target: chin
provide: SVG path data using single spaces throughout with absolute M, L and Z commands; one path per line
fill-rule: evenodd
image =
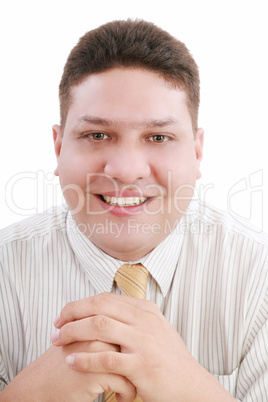
M 163 240 L 162 236 L 159 238 L 155 236 L 150 235 L 145 236 L 137 235 L 133 236 L 133 234 L 130 235 L 122 234 L 114 237 L 109 236 L 99 237 L 92 237 L 90 240 L 98 247 L 107 254 L 113 257 L 123 261 L 135 261 L 141 258 L 147 254 L 153 249 Z

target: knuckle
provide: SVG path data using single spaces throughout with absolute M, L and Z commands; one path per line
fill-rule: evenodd
M 101 359 L 101 363 L 105 371 L 110 372 L 115 372 L 117 365 L 117 358 L 116 353 L 115 353 L 108 352 L 103 354 Z
M 61 312 L 61 318 L 63 318 L 65 320 L 71 319 L 69 318 L 72 317 L 74 308 L 75 306 L 75 302 L 73 301 L 68 303 L 63 307 L 63 308 Z
M 81 358 L 79 355 L 77 359 L 78 360 L 77 363 L 81 371 L 86 372 L 88 371 L 90 366 L 90 362 L 88 356 L 86 357 Z
M 72 326 L 71 324 L 66 324 L 61 328 L 60 333 L 60 338 L 65 341 L 67 341 L 71 340 L 73 335 Z
M 91 299 L 92 306 L 94 309 L 94 307 L 98 309 L 98 308 L 102 308 L 103 306 L 107 306 L 107 305 L 109 302 L 109 294 L 107 293 L 102 293 L 96 296 Z
M 93 317 L 93 324 L 94 328 L 98 331 L 105 331 L 109 328 L 110 324 L 110 322 L 109 318 L 105 316 L 100 315 L 98 316 Z

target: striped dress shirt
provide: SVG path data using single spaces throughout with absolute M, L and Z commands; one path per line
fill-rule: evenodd
M 196 200 L 191 203 L 185 215 L 170 235 L 151 252 L 140 260 L 150 273 L 147 288 L 147 299 L 156 303 L 164 315 L 177 330 L 192 355 L 207 370 L 240 402 L 268 402 L 268 241 L 265 235 L 253 231 L 232 219 L 225 213 Z M 54 330 L 53 320 L 67 302 L 109 291 L 120 293 L 113 281 L 115 273 L 123 262 L 106 255 L 81 233 L 75 224 L 67 207 L 63 206 L 32 217 L 1 231 L 0 250 L 0 391 L 19 372 L 49 348 L 51 335 Z M 103 402 L 103 394 L 96 401 Z

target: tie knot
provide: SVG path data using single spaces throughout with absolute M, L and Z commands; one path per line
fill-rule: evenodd
M 118 270 L 115 275 L 114 279 L 119 287 L 123 294 L 134 297 L 134 298 L 145 299 L 146 297 L 146 290 L 148 275 L 148 270 L 141 264 L 123 264 Z

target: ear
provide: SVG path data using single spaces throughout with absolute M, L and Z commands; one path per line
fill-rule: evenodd
M 195 134 L 195 147 L 196 159 L 197 169 L 196 171 L 197 177 L 195 178 L 200 179 L 202 175 L 200 169 L 200 164 L 203 157 L 203 151 L 204 135 L 204 131 L 202 128 L 198 128 Z
M 57 160 L 57 162 L 58 162 L 61 150 L 62 142 L 62 133 L 61 126 L 59 125 L 53 125 L 52 130 L 53 130 L 53 134 L 54 148 Z M 55 176 L 59 176 L 58 165 L 57 163 L 57 166 L 54 172 Z

